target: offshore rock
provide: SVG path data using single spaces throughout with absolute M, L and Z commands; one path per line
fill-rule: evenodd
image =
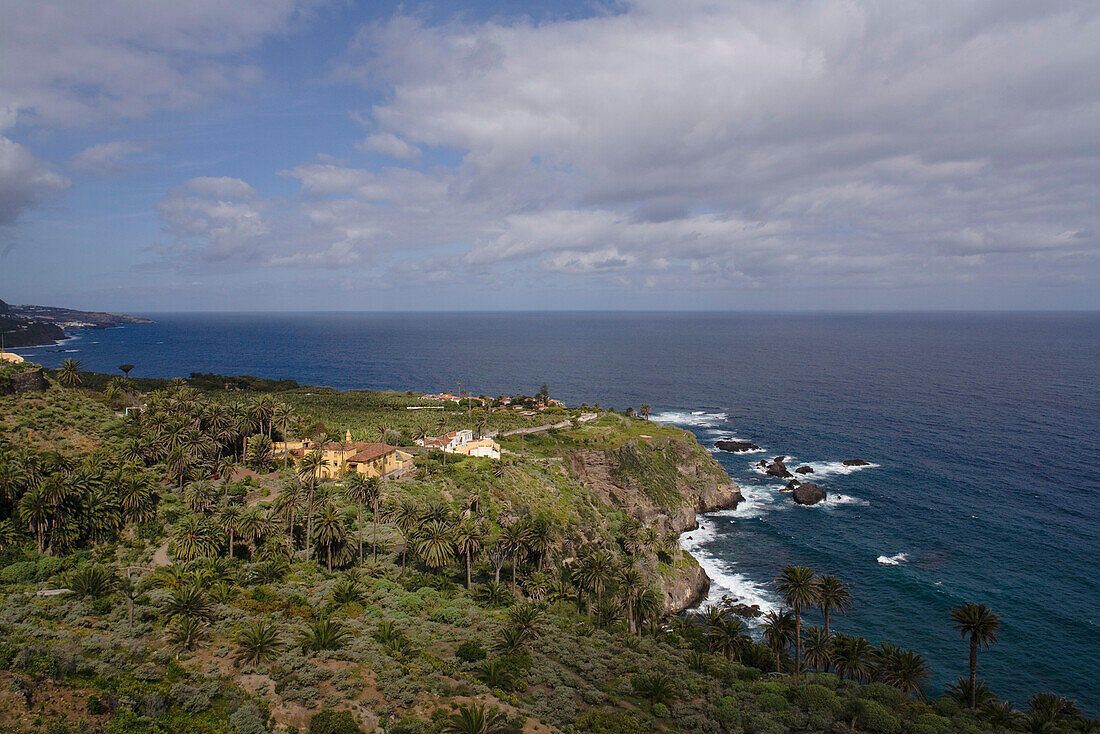
M 849 459 L 842 462 L 843 466 L 866 466 L 870 465 L 870 462 L 860 459 Z
M 719 440 L 714 443 L 715 447 L 723 451 L 732 452 L 755 451 L 761 448 L 752 442 L 744 441 Z
M 800 485 L 793 490 L 793 498 L 796 503 L 804 505 L 813 505 L 826 499 L 826 492 L 816 484 L 812 483 L 805 483 Z
M 790 478 L 792 475 L 787 469 L 782 459 L 784 457 L 780 457 L 776 460 L 765 469 L 765 474 L 779 478 Z
M 798 466 L 794 471 L 799 474 L 809 474 L 814 472 L 813 468 L 807 465 Z

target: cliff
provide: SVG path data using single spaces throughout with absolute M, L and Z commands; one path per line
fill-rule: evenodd
M 110 328 L 126 323 L 151 323 L 149 320 L 124 314 L 114 314 L 103 312 L 89 312 L 57 307 L 25 305 L 10 305 L 0 299 L 0 333 L 3 333 L 5 347 L 20 347 L 50 344 L 65 338 L 64 328 L 83 329 Z
M 566 454 L 567 465 L 572 476 L 598 499 L 647 524 L 679 534 L 697 527 L 696 513 L 734 508 L 743 498 L 739 488 L 711 456 L 685 431 L 682 436 L 652 440 L 633 439 L 618 447 L 604 450 L 578 449 Z M 661 584 L 666 596 L 666 613 L 675 613 L 694 606 L 706 596 L 710 581 L 703 569 L 686 554 Z

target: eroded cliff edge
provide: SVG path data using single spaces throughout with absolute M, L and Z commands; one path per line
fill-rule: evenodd
M 743 499 L 740 489 L 711 455 L 686 431 L 680 438 L 634 439 L 616 448 L 607 450 L 579 449 L 569 452 L 566 457 L 569 472 L 599 500 L 663 532 L 683 533 L 697 527 L 696 517 L 698 513 L 734 508 Z M 711 582 L 705 572 L 689 554 L 681 553 L 660 580 L 666 599 L 666 612 L 672 614 L 695 606 L 706 596 Z

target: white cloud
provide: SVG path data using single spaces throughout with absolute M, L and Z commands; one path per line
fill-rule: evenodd
M 53 171 L 49 165 L 37 159 L 23 146 L 3 136 L 0 136 L 0 225 L 13 225 L 22 212 L 38 204 L 45 199 L 66 190 L 72 183 L 69 179 Z
M 122 172 L 125 168 L 126 159 L 148 149 L 148 144 L 134 141 L 113 141 L 93 145 L 76 154 L 69 163 L 72 167 L 81 171 L 100 174 L 116 174 Z
M 239 178 L 193 178 L 171 192 L 159 205 L 160 214 L 168 229 L 182 243 L 195 243 L 199 256 L 207 261 L 248 260 L 261 257 L 265 250 L 264 238 L 271 230 L 264 217 L 265 202 L 255 201 L 255 190 Z
M 420 149 L 408 143 L 392 133 L 387 132 L 370 135 L 356 147 L 365 152 L 376 152 L 402 159 L 407 158 L 414 158 L 420 155 Z
M 334 76 L 387 90 L 387 100 L 372 110 L 376 151 L 384 142 L 456 150 L 463 162 L 453 169 L 360 171 L 343 167 L 304 166 L 293 169 L 316 210 L 330 197 L 344 202 L 327 210 L 331 223 L 383 222 L 393 238 L 426 245 L 472 241 L 457 262 L 472 267 L 528 260 L 568 273 L 620 270 L 776 284 L 919 286 L 993 276 L 1012 281 L 1084 265 L 1097 275 L 1100 185 L 1100 75 L 1100 5 L 1082 0 L 1046 5 L 1020 0 L 883 4 L 858 0 L 809 0 L 798 4 L 693 2 L 671 4 L 649 0 L 630 3 L 622 13 L 571 21 L 425 24 L 405 16 L 362 29 Z M 450 240 L 416 220 L 426 212 L 450 224 Z
M 103 0 L 93 3 L 74 3 L 57 0 L 9 0 L 4 3 L 0 37 L 0 101 L 29 120 L 55 125 L 80 125 L 108 120 L 142 117 L 156 111 L 178 109 L 210 102 L 212 97 L 254 82 L 261 76 L 258 68 L 239 57 L 269 36 L 287 31 L 306 3 L 295 0 L 190 0 L 186 2 L 130 2 L 126 0 Z

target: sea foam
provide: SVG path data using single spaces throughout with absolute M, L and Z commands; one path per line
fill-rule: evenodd
M 711 586 L 707 597 L 700 605 L 700 609 L 718 604 L 724 596 L 730 596 L 745 604 L 758 606 L 764 612 L 778 610 L 778 601 L 767 588 L 733 569 L 733 564 L 719 559 L 710 553 L 707 547 L 718 535 L 713 521 L 705 516 L 698 516 L 699 528 L 682 535 L 680 541 L 681 547 L 695 558 L 711 580 Z M 751 624 L 754 620 L 745 620 Z
M 714 427 L 727 420 L 727 414 L 723 412 L 692 411 L 688 412 L 680 411 L 664 411 L 651 416 L 654 421 L 679 425 L 702 427 Z
M 878 556 L 877 562 L 884 565 L 899 565 L 907 561 L 908 557 L 906 553 L 900 553 L 889 557 L 882 555 Z

